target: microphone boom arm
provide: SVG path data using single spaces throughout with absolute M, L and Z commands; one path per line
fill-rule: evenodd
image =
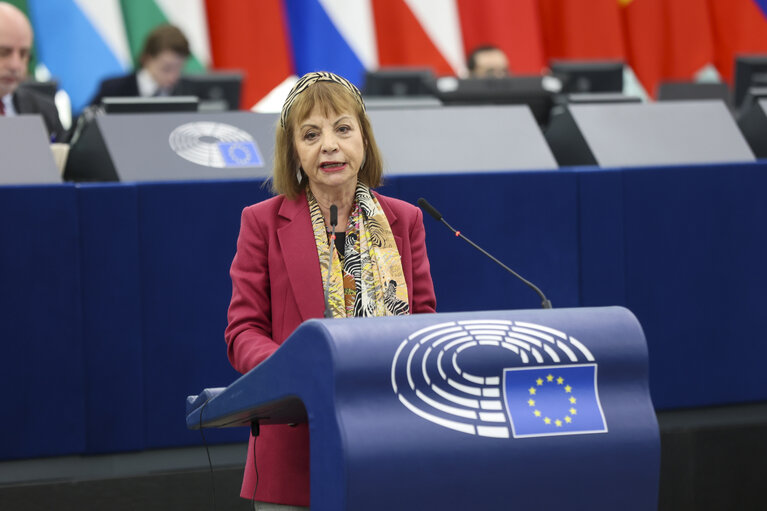
M 488 257 L 510 273 L 516 277 L 538 294 L 542 301 L 542 308 L 547 309 L 552 309 L 551 301 L 547 299 L 542 291 L 531 282 L 524 278 L 492 255 L 470 240 L 459 231 L 453 228 L 443 217 L 439 211 L 423 198 L 419 198 L 417 202 L 420 207 L 424 209 L 427 213 L 435 219 L 441 222 L 448 228 L 458 237 L 460 237 L 483 254 Z
M 473 247 L 488 257 L 510 273 L 516 277 L 538 294 L 542 301 L 541 304 L 542 308 L 547 309 L 551 309 L 552 307 L 551 301 L 547 299 L 543 292 L 534 284 L 523 277 L 492 255 L 469 239 L 459 231 L 453 228 L 444 218 L 440 218 L 440 221 L 450 229 L 456 236 L 461 238 L 471 245 Z

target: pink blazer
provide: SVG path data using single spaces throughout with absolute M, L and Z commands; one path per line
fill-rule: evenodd
M 237 371 L 245 373 L 267 358 L 304 320 L 323 317 L 324 303 L 321 272 L 305 193 L 293 200 L 278 196 L 243 209 L 236 253 L 230 271 L 233 289 L 225 334 L 230 362 Z M 256 445 L 259 477 L 256 500 L 283 504 L 309 506 L 309 438 L 307 424 L 294 427 L 284 425 L 263 426 Z M 436 302 L 425 245 L 425 233 L 420 209 L 403 201 L 383 196 L 374 192 L 387 217 L 398 248 L 409 293 L 409 305 L 412 313 L 435 312 Z M 256 478 L 253 463 L 253 440 L 251 436 L 241 496 L 252 499 Z

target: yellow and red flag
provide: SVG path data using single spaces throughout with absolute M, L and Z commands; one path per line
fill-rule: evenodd
M 627 60 L 642 85 L 648 93 L 654 96 L 659 82 L 666 81 L 692 80 L 697 72 L 713 61 L 714 54 L 710 18 L 707 4 L 699 0 L 617 0 L 621 6 L 626 36 Z

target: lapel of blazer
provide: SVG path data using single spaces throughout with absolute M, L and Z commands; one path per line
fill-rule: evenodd
M 397 228 L 395 227 L 398 222 L 398 217 L 386 199 L 376 192 L 374 191 L 373 193 L 384 211 L 396 242 L 401 258 L 403 257 L 401 251 L 403 246 L 402 241 L 402 237 L 397 234 L 398 232 Z
M 13 104 L 14 108 L 18 114 L 27 113 L 37 113 L 37 109 L 34 108 L 34 104 L 29 96 L 26 91 L 20 88 L 17 88 L 12 97 Z
M 278 229 L 277 233 L 283 258 L 289 281 L 303 320 L 323 316 L 324 303 L 321 273 L 315 241 L 305 194 L 303 194 L 294 200 L 284 200 L 277 214 L 283 219 L 282 224 Z
M 140 90 L 138 84 L 138 72 L 134 72 L 125 77 L 122 85 L 121 86 L 126 92 L 130 91 L 129 95 L 140 96 Z

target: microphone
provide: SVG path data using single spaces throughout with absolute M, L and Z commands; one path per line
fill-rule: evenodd
M 329 242 L 330 247 L 328 265 L 327 275 L 324 292 L 325 309 L 324 314 L 324 318 L 332 318 L 333 316 L 329 303 L 329 289 L 334 247 L 335 249 L 335 229 L 337 225 L 338 207 L 333 203 L 330 207 L 330 216 L 331 234 Z
M 542 301 L 542 308 L 547 309 L 553 308 L 551 302 L 546 298 L 544 294 L 539 288 L 507 266 L 483 249 L 477 245 L 447 223 L 439 211 L 435 208 L 423 198 L 419 198 L 417 202 L 420 207 L 436 220 L 441 222 L 451 230 L 456 236 L 461 238 L 502 267 L 507 271 L 519 279 L 538 294 Z

